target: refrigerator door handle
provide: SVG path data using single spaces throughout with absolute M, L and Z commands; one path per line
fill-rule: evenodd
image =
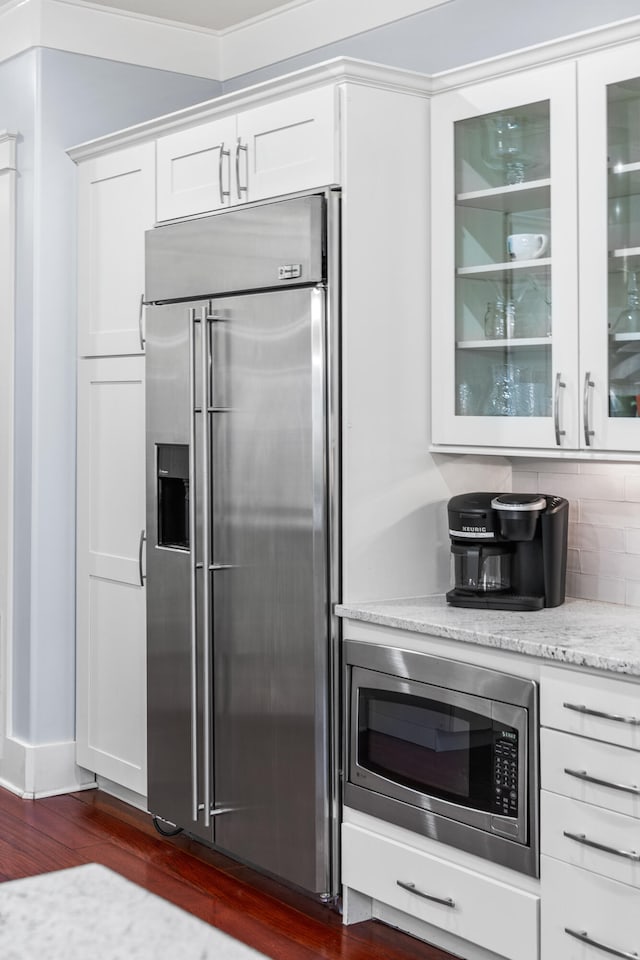
M 208 828 L 211 824 L 212 799 L 211 794 L 211 741 L 212 719 L 211 688 L 212 675 L 211 664 L 211 607 L 210 584 L 211 546 L 210 542 L 211 446 L 210 424 L 211 420 L 211 367 L 210 338 L 211 304 L 202 308 L 200 321 L 201 325 L 201 334 L 202 430 L 203 440 L 202 463 L 202 494 L 201 498 L 202 520 L 202 560 L 203 564 L 202 593 L 202 623 L 203 649 L 202 653 L 203 675 L 203 762 L 204 794 L 204 826 Z
M 198 787 L 198 735 L 197 684 L 198 668 L 197 620 L 196 583 L 196 571 L 198 567 L 196 552 L 196 505 L 195 489 L 192 488 L 189 499 L 188 523 L 189 527 L 190 575 L 189 579 L 190 589 L 190 689 L 191 731 L 191 778 L 192 820 L 197 823 L 199 810 Z M 195 448 L 196 426 L 196 370 L 195 347 L 195 324 L 199 323 L 195 308 L 190 308 L 189 313 L 189 384 L 190 406 L 189 451 L 189 470 L 190 484 L 194 487 L 196 465 Z

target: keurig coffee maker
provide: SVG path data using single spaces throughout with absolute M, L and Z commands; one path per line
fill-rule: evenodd
M 448 513 L 455 586 L 446 595 L 448 602 L 454 606 L 511 610 L 535 610 L 562 605 L 565 595 L 568 513 L 568 501 L 562 497 L 539 494 L 504 494 L 477 492 L 453 497 L 448 504 Z

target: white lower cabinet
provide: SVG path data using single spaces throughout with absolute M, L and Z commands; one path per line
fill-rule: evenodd
M 608 956 L 632 959 L 640 954 L 640 752 L 638 748 L 638 685 L 630 681 L 547 667 L 541 678 L 541 884 L 542 904 L 541 927 L 541 960 L 602 960 Z
M 146 795 L 146 608 L 143 567 L 145 512 L 145 468 L 144 357 L 114 357 L 79 361 L 78 392 L 77 611 L 77 762 L 82 766 L 138 794 Z
M 541 933 L 541 960 L 603 960 L 611 956 L 631 959 L 640 955 L 640 892 L 636 887 L 617 882 L 586 870 L 576 869 L 570 865 L 543 855 L 541 867 L 541 887 L 543 902 Z
M 509 960 L 538 960 L 539 898 L 535 895 L 401 843 L 346 822 L 342 833 L 343 881 L 344 885 Z

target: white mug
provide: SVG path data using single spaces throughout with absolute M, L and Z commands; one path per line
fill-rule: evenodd
M 521 260 L 530 259 L 534 259 L 542 256 L 548 250 L 548 236 L 545 234 L 521 233 L 523 234 L 512 234 L 507 237 L 507 249 L 510 259 Z

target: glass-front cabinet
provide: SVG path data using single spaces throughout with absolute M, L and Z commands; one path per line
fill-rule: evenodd
M 577 206 L 575 94 L 575 63 L 537 69 L 443 94 L 433 100 L 432 240 L 433 443 L 475 446 L 534 448 L 575 446 L 577 437 Z
M 581 322 L 581 379 L 583 387 L 583 445 L 590 448 L 640 452 L 640 243 L 640 44 L 634 43 L 584 57 L 578 64 L 580 187 L 579 217 L 581 238 L 580 284 Z

